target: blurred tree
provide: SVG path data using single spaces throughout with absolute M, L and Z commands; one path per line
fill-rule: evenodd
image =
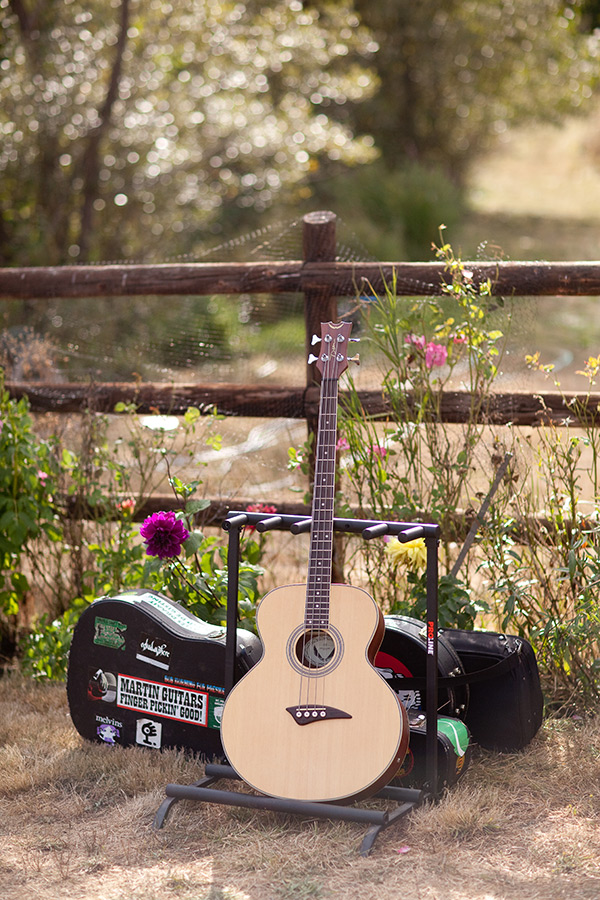
M 581 0 L 581 26 L 582 30 L 591 32 L 595 29 L 600 28 L 600 0 Z
M 190 251 L 197 244 L 200 230 L 218 229 L 240 210 L 264 211 L 283 189 L 300 188 L 308 175 L 323 166 L 365 163 L 376 156 L 371 138 L 355 138 L 349 127 L 330 113 L 349 101 L 359 101 L 372 95 L 377 82 L 367 64 L 376 47 L 354 13 L 339 2 L 321 9 L 305 8 L 299 0 L 274 0 L 269 5 L 256 0 L 73 0 L 0 0 L 0 264 L 57 264 L 78 260 L 164 256 Z
M 600 43 L 597 35 L 582 33 L 582 10 L 589 15 L 597 11 L 597 0 L 447 0 L 444 4 L 436 0 L 355 0 L 355 8 L 379 45 L 375 61 L 382 88 L 369 104 L 355 109 L 354 126 L 373 135 L 390 169 L 401 167 L 406 160 L 442 167 L 459 184 L 471 159 L 512 125 L 531 120 L 559 121 L 564 114 L 578 110 L 592 94 L 600 73 Z

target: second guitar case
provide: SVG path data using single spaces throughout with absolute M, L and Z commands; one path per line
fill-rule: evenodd
M 438 637 L 438 714 L 462 718 L 469 728 L 473 742 L 486 749 L 511 752 L 520 750 L 529 744 L 541 726 L 544 702 L 535 654 L 529 642 L 524 638 L 494 632 L 453 629 L 439 629 Z M 394 689 L 410 713 L 424 709 L 426 650 L 425 624 L 419 620 L 404 616 L 385 616 L 385 635 L 375 664 Z
M 445 629 L 440 632 L 440 638 L 449 644 L 460 658 L 470 689 L 468 713 L 465 718 L 474 742 L 487 749 L 511 752 L 521 750 L 530 743 L 542 724 L 544 702 L 536 658 L 530 643 L 523 638 L 494 632 Z

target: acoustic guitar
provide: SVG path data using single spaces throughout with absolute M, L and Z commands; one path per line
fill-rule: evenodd
M 338 378 L 347 367 L 350 323 L 321 325 L 321 350 L 316 363 L 322 375 L 312 511 L 312 519 L 307 584 L 295 584 L 271 590 L 260 602 L 257 613 L 257 627 L 263 643 L 263 656 L 229 693 L 222 715 L 221 736 L 227 759 L 242 780 L 260 792 L 275 797 L 312 802 L 348 802 L 372 795 L 396 775 L 407 750 L 409 731 L 405 709 L 372 664 L 385 631 L 381 611 L 366 591 L 353 586 L 331 583 L 333 536 Z

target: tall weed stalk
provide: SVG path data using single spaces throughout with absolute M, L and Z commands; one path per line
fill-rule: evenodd
M 451 571 L 456 552 L 457 527 L 462 532 L 460 508 L 465 516 L 486 492 L 503 457 L 500 437 L 495 439 L 481 422 L 497 372 L 504 339 L 503 332 L 493 325 L 495 301 L 489 281 L 479 285 L 445 242 L 435 251 L 446 267 L 448 279 L 439 298 L 409 298 L 398 296 L 393 280 L 382 293 L 361 301 L 362 328 L 371 350 L 382 362 L 382 394 L 388 410 L 383 419 L 368 419 L 360 403 L 358 393 L 351 385 L 350 399 L 341 416 L 341 461 L 347 508 L 356 504 L 361 515 L 404 521 L 435 521 L 442 529 L 442 566 L 440 618 L 443 625 L 472 626 L 478 609 L 472 599 L 469 572 L 460 572 L 461 580 Z M 362 549 L 360 561 L 371 590 L 387 611 L 422 614 L 425 602 L 424 575 L 415 573 L 401 556 L 386 553 L 383 544 L 371 542 Z M 442 405 L 451 385 L 458 382 L 469 403 L 464 424 L 452 425 L 443 420 Z

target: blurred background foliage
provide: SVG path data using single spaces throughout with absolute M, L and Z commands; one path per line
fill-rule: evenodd
M 295 0 L 149 0 L 143 4 L 137 0 L 0 0 L 0 265 L 49 265 L 73 262 L 123 260 L 161 261 L 190 254 L 191 258 L 221 235 L 230 239 L 276 214 L 281 218 L 328 205 L 355 223 L 366 252 L 377 258 L 427 258 L 440 221 L 452 224 L 464 215 L 465 178 L 472 161 L 511 127 L 534 121 L 553 121 L 590 107 L 600 74 L 599 0 L 330 0 L 326 3 Z

